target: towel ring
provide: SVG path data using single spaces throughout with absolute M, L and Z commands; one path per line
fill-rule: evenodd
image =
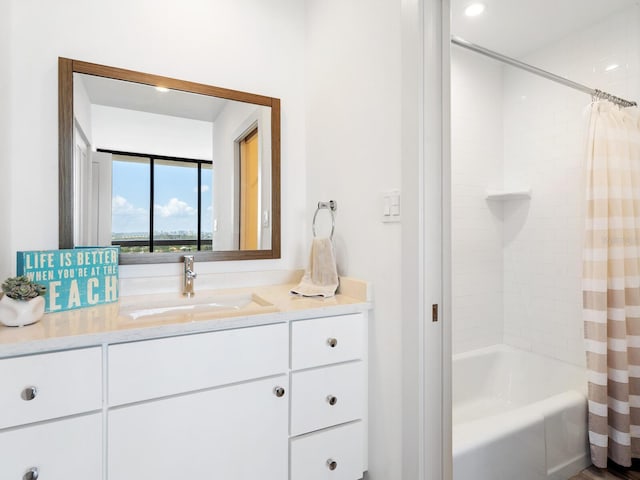
M 331 200 L 327 202 L 318 202 L 317 208 L 314 214 L 313 219 L 312 226 L 313 236 L 316 237 L 316 222 L 317 216 L 320 210 L 325 209 L 329 210 L 331 217 L 332 225 L 330 234 L 329 238 L 332 240 L 335 228 L 335 217 L 334 213 L 337 209 L 337 203 L 335 200 Z

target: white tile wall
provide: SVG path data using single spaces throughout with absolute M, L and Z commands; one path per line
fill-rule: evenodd
M 510 67 L 501 67 L 474 54 L 454 49 L 452 64 L 452 176 L 454 335 L 454 352 L 466 351 L 491 343 L 504 342 L 577 364 L 584 364 L 581 300 L 582 205 L 585 110 L 591 99 L 585 94 Z M 528 55 L 523 61 L 622 97 L 640 100 L 640 7 L 632 7 L 548 47 Z M 482 196 L 484 188 L 497 185 L 520 187 L 526 185 L 533 189 L 532 200 L 512 200 L 492 209 Z M 607 73 L 603 68 L 614 63 L 621 66 Z
M 495 105 L 502 105 L 502 70 L 500 65 L 470 52 L 457 49 L 452 52 L 452 88 L 455 93 L 452 97 L 452 213 L 453 308 L 454 326 L 453 336 L 454 354 L 501 342 L 503 335 L 502 297 L 503 273 L 502 242 L 503 231 L 502 208 L 500 204 L 489 204 L 484 200 L 486 187 L 500 187 L 502 183 L 503 158 L 502 151 L 502 110 Z

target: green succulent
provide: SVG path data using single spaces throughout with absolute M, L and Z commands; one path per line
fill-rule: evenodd
M 1 287 L 3 292 L 9 297 L 16 300 L 29 300 L 45 294 L 46 292 L 46 287 L 32 281 L 26 276 L 19 276 L 17 277 L 12 277 L 5 280 Z

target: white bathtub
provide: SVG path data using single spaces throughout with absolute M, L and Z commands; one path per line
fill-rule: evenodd
M 453 361 L 453 454 L 454 480 L 566 480 L 590 464 L 587 440 L 587 411 L 585 370 L 576 366 L 504 345 L 499 345 L 454 356 Z

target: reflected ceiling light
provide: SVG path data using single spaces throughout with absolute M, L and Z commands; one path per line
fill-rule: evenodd
M 169 90 L 168 88 L 159 86 L 156 86 L 155 89 L 160 92 L 168 92 Z
M 469 17 L 474 17 L 482 14 L 486 8 L 484 4 L 480 3 L 473 3 L 466 7 L 465 11 L 465 15 Z
M 605 71 L 611 71 L 616 69 L 619 68 L 619 64 L 611 64 L 606 67 L 605 66 Z

